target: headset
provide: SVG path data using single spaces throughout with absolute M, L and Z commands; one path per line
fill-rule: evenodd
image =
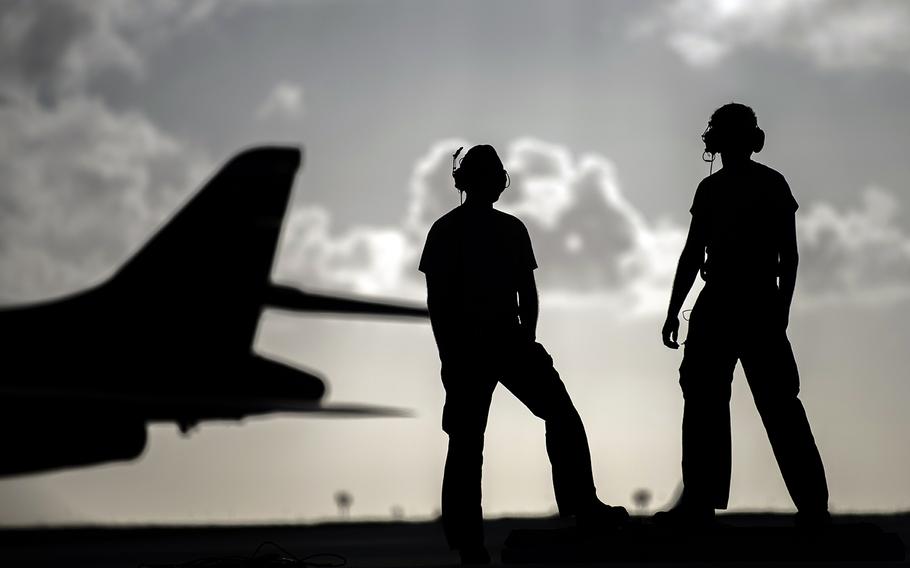
M 730 103 L 718 109 L 712 114 L 707 126 L 701 137 L 705 146 L 702 156 L 702 160 L 711 164 L 710 172 L 713 173 L 713 163 L 717 153 L 722 152 L 729 142 L 727 138 L 729 126 L 725 129 L 714 122 L 719 119 L 724 120 L 723 114 L 733 110 L 732 105 L 740 112 L 748 111 L 752 116 L 754 124 L 750 136 L 750 150 L 756 154 L 762 150 L 765 140 L 765 133 L 757 124 L 754 111 L 749 107 L 736 103 Z M 729 109 L 725 112 L 721 112 L 725 109 Z
M 471 184 L 475 179 L 476 174 L 475 170 L 476 166 L 472 167 L 463 167 L 460 160 L 456 170 L 456 160 L 464 148 L 462 145 L 452 156 L 452 175 L 455 187 L 459 191 L 461 198 L 461 202 L 463 203 L 464 192 Z M 508 188 L 511 183 L 510 177 L 506 169 L 501 169 L 501 183 L 504 189 Z

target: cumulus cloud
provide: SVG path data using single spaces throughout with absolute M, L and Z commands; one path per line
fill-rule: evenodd
M 188 9 L 180 2 L 147 3 L 124 0 L 99 0 L 91 2 L 48 1 L 42 2 L 7 2 L 0 6 L 0 185 L 0 302 L 16 303 L 69 292 L 93 282 L 112 270 L 201 179 L 208 162 L 202 154 L 165 132 L 137 110 L 113 110 L 91 88 L 92 79 L 102 72 L 119 72 L 140 81 L 146 73 L 146 58 L 157 42 L 185 26 L 194 25 L 210 15 L 216 3 L 203 1 Z
M 575 158 L 567 148 L 523 138 L 512 145 L 506 163 L 515 173 L 517 190 L 503 199 L 503 208 L 524 219 L 535 239 L 536 252 L 544 261 L 538 277 L 543 287 L 570 292 L 587 293 L 604 290 L 639 293 L 652 285 L 661 283 L 667 276 L 661 253 L 664 248 L 681 246 L 685 234 L 677 227 L 652 225 L 621 191 L 614 165 L 605 157 L 594 154 L 583 154 Z
M 291 82 L 283 81 L 276 84 L 257 108 L 255 113 L 258 118 L 263 119 L 279 118 L 284 119 L 298 119 L 303 116 L 305 110 L 304 103 L 304 91 L 301 85 Z
M 664 35 L 668 44 L 690 65 L 702 67 L 712 66 L 740 48 L 753 48 L 768 51 L 786 51 L 809 59 L 820 66 L 830 68 L 891 67 L 910 71 L 910 5 L 900 0 L 765 0 L 758 2 L 747 0 L 677 0 L 661 7 L 637 26 L 636 31 L 648 35 Z
M 89 2 L 71 2 L 67 0 L 43 0 L 39 2 L 16 1 L 4 2 L 0 7 L 0 74 L 4 78 L 2 90 L 37 95 L 47 103 L 60 97 L 83 92 L 89 82 L 101 72 L 118 71 L 133 79 L 142 79 L 146 72 L 146 60 L 149 53 L 177 34 L 206 21 L 217 13 L 233 10 L 239 4 L 235 1 L 199 0 L 189 3 L 173 0 L 146 2 L 131 0 L 93 0 Z
M 114 110 L 90 90 L 91 79 L 99 73 L 115 70 L 142 81 L 149 50 L 182 27 L 198 25 L 231 3 L 199 2 L 189 7 L 178 1 L 144 3 L 117 0 L 77 3 L 49 1 L 44 3 L 14 2 L 0 6 L 0 204 L 0 302 L 24 301 L 75 290 L 109 273 L 202 180 L 210 161 L 136 110 Z M 663 309 L 686 230 L 682 225 L 647 218 L 623 189 L 614 165 L 606 157 L 531 138 L 521 138 L 506 146 L 502 155 L 513 182 L 499 206 L 521 217 L 529 229 L 541 267 L 537 276 L 546 298 L 606 298 L 641 312 Z M 431 145 L 415 163 L 409 183 L 409 203 L 398 225 L 337 230 L 328 211 L 315 207 L 296 208 L 289 214 L 275 278 L 313 287 L 378 295 L 422 297 L 424 283 L 415 268 L 429 225 L 458 202 L 451 181 L 451 152 L 469 141 L 448 138 Z M 898 203 L 885 189 L 868 189 L 857 206 L 841 210 L 827 204 L 809 204 L 800 213 L 802 300 L 902 298 L 910 291 L 910 237 L 896 224 Z M 667 10 L 666 31 L 684 43 L 707 64 L 743 45 L 776 46 L 769 39 L 802 21 L 790 3 L 676 2 Z M 806 13 L 825 12 L 812 41 L 783 43 L 821 58 L 824 34 L 854 4 L 791 2 Z M 297 115 L 303 110 L 303 92 L 298 84 L 279 83 L 259 108 L 262 117 Z M 884 64 L 892 52 L 859 35 L 852 36 L 850 54 L 837 60 Z M 870 2 L 860 28 L 881 31 L 886 24 L 877 16 L 895 8 L 893 4 Z M 699 6 L 710 15 L 688 40 L 671 22 L 685 20 Z M 749 28 L 728 36 L 726 22 Z M 840 39 L 824 53 L 833 53 L 848 40 Z
M 76 3 L 61 1 L 42 2 L 5 2 L 0 10 L 0 41 L 2 45 L 0 52 L 0 72 L 4 79 L 4 90 L 13 90 L 27 94 L 37 93 L 44 99 L 55 97 L 60 93 L 81 90 L 92 75 L 103 69 L 115 68 L 133 75 L 141 74 L 142 66 L 138 53 L 116 32 L 112 21 L 113 3 L 103 1 L 96 3 Z
M 33 300 L 79 289 L 111 272 L 203 177 L 207 162 L 189 151 L 137 112 L 114 113 L 95 98 L 67 98 L 50 110 L 30 101 L 0 108 L 0 222 L 0 300 L 7 302 Z
M 278 262 L 273 278 L 277 281 L 283 281 L 312 288 L 372 295 L 389 295 L 414 298 L 419 298 L 422 292 L 409 268 L 416 268 L 417 243 L 401 227 L 360 227 L 340 234 L 332 232 L 330 214 L 321 207 L 297 207 L 290 212 L 286 221 Z
M 829 204 L 814 204 L 799 220 L 798 226 L 800 237 L 800 286 L 809 300 L 815 302 L 840 301 L 846 298 L 866 302 L 887 302 L 895 299 L 910 297 L 910 237 L 896 223 L 900 205 L 893 195 L 880 188 L 870 187 L 861 194 L 861 204 L 841 212 Z
M 622 190 L 613 164 L 607 158 L 594 154 L 575 155 L 564 146 L 524 137 L 511 143 L 501 155 L 513 181 L 496 206 L 521 218 L 528 227 L 540 266 L 537 277 L 545 301 L 598 302 L 619 307 L 623 313 L 634 315 L 664 311 L 687 227 L 667 221 L 648 220 Z M 471 146 L 466 140 L 448 139 L 433 144 L 415 163 L 410 185 L 410 202 L 399 225 L 383 227 L 360 227 L 347 231 L 333 231 L 329 212 L 310 206 L 291 212 L 280 253 L 276 278 L 318 288 L 419 299 L 424 294 L 423 281 L 415 266 L 431 223 L 458 203 L 451 181 L 451 153 L 460 146 Z M 896 225 L 898 205 L 892 194 L 878 188 L 865 191 L 860 206 L 843 211 L 824 203 L 811 204 L 799 213 L 801 264 L 799 281 L 801 306 L 808 307 L 835 301 L 889 301 L 910 296 L 910 237 Z
M 518 215 L 528 227 L 541 268 L 537 275 L 541 287 L 562 298 L 621 297 L 626 304 L 649 310 L 655 296 L 665 300 L 666 290 L 685 232 L 679 227 L 648 222 L 622 193 L 611 161 L 591 153 L 575 157 L 566 147 L 530 138 L 521 138 L 509 145 L 502 157 L 513 181 L 510 189 L 504 193 L 498 205 L 504 211 Z M 400 224 L 392 227 L 361 227 L 344 233 L 332 234 L 329 214 L 322 210 L 310 207 L 294 210 L 288 223 L 276 277 L 322 288 L 418 298 L 423 294 L 423 281 L 415 266 L 431 223 L 458 203 L 451 179 L 451 152 L 460 146 L 471 146 L 465 140 L 449 139 L 435 143 L 416 162 L 410 184 L 411 200 Z

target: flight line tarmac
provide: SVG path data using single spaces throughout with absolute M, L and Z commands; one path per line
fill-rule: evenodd
M 319 554 L 327 555 L 310 559 L 325 566 L 371 567 L 434 567 L 458 565 L 458 555 L 447 550 L 440 524 L 434 521 L 413 522 L 337 522 L 303 525 L 36 528 L 0 530 L 0 556 L 3 566 L 125 568 L 179 566 L 292 566 L 278 561 L 283 552 L 300 559 Z M 906 566 L 906 543 L 910 542 L 910 514 L 835 516 L 833 531 L 817 539 L 792 530 L 792 515 L 754 514 L 719 515 L 722 526 L 693 537 L 658 530 L 641 517 L 635 517 L 624 531 L 606 531 L 600 535 L 580 535 L 572 527 L 572 523 L 553 518 L 505 518 L 486 521 L 487 542 L 496 564 L 515 563 L 528 566 L 601 565 L 616 566 L 690 566 L 708 562 L 712 566 L 824 566 L 836 561 L 839 566 Z M 709 539 L 714 555 L 699 554 L 701 540 Z M 271 542 L 280 547 L 263 546 L 256 563 L 251 559 L 258 546 Z

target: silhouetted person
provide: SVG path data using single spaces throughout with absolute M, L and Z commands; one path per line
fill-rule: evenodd
M 662 336 L 665 345 L 677 349 L 678 314 L 699 270 L 706 283 L 691 313 L 683 360 L 680 369 L 680 383 L 685 401 L 682 430 L 682 467 L 684 488 L 681 499 L 671 511 L 655 514 L 655 521 L 685 524 L 712 521 L 715 510 L 727 507 L 731 472 L 731 441 L 729 405 L 734 367 L 740 361 L 790 495 L 798 509 L 797 522 L 806 526 L 825 524 L 831 520 L 827 510 L 828 492 L 823 465 L 800 399 L 797 365 L 786 333 L 798 262 L 795 216 L 797 204 L 783 175 L 750 158 L 763 147 L 764 135 L 751 108 L 733 102 L 714 111 L 703 137 L 708 155 L 720 153 L 724 167 L 703 180 L 696 189 L 687 241 L 680 258 Z
M 465 202 L 437 220 L 429 231 L 419 268 L 426 275 L 430 318 L 440 357 L 442 380 L 446 393 L 442 427 L 449 437 L 442 492 L 442 520 L 449 545 L 460 552 L 463 563 L 487 563 L 490 559 L 483 543 L 481 482 L 484 436 L 492 394 L 499 381 L 536 415 L 546 421 L 547 448 L 560 515 L 576 517 L 578 523 L 616 524 L 628 517 L 624 508 L 607 506 L 597 499 L 593 479 L 590 454 L 584 426 L 549 356 L 541 344 L 535 341 L 538 315 L 538 299 L 533 271 L 537 266 L 527 230 L 519 219 L 492 208 L 507 185 L 508 176 L 495 150 L 487 144 L 469 149 L 456 172 L 453 155 L 453 175 L 456 187 L 467 195 Z

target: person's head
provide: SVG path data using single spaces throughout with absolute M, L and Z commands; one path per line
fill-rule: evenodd
M 754 152 L 759 152 L 763 147 L 765 136 L 763 131 L 758 127 L 756 113 L 749 107 L 739 103 L 729 103 L 715 110 L 709 119 L 708 126 L 702 137 L 705 144 L 705 152 L 711 154 L 720 153 L 725 160 L 729 158 L 747 158 Z
M 501 160 L 492 146 L 488 145 L 476 145 L 467 152 L 461 161 L 458 169 L 453 172 L 456 188 L 466 193 L 471 200 L 492 203 L 496 202 L 508 184 L 508 175 Z

